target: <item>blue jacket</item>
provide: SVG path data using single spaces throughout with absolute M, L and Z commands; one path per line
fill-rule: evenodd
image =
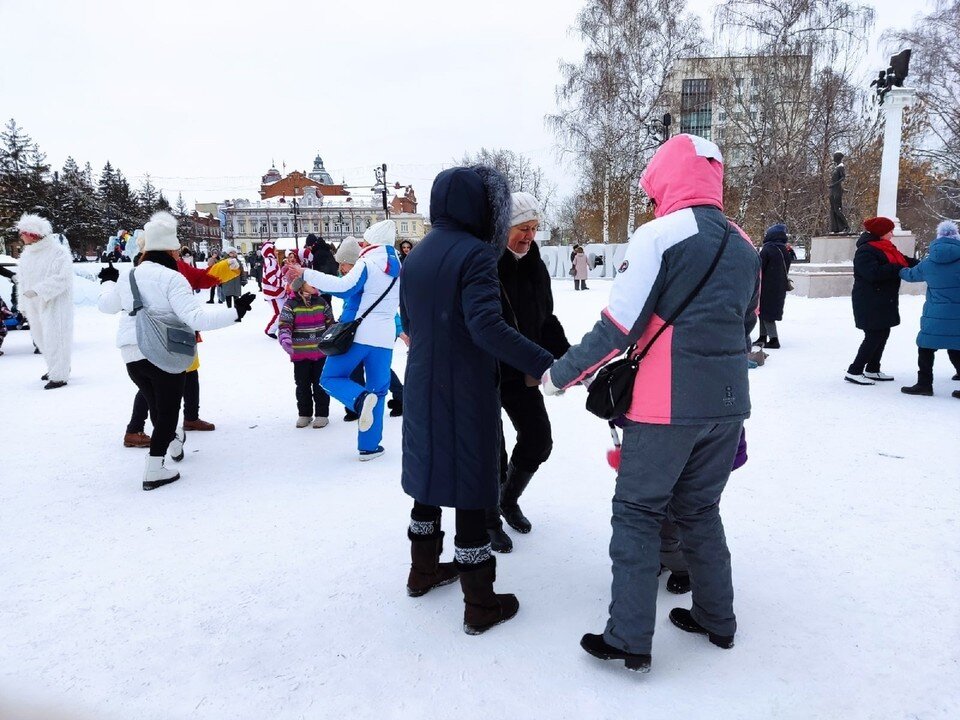
M 926 295 L 917 342 L 918 346 L 923 348 L 960 350 L 960 240 L 956 237 L 938 237 L 931 245 L 927 257 L 913 268 L 905 268 L 900 271 L 900 277 L 907 282 L 927 282 Z
M 425 504 L 466 509 L 494 508 L 498 501 L 501 415 L 498 360 L 539 379 L 553 361 L 551 354 L 520 334 L 504 320 L 496 265 L 505 245 L 510 213 L 510 194 L 505 178 L 497 171 L 482 167 L 444 170 L 433 182 L 430 211 L 433 229 L 407 258 L 402 267 L 400 309 L 403 325 L 410 338 L 405 380 L 403 424 L 402 486 L 406 493 Z

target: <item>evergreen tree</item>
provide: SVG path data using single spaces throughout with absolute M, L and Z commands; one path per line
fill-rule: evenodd
M 15 240 L 17 236 L 15 225 L 20 215 L 26 212 L 40 213 L 49 217 L 49 167 L 43 154 L 27 133 L 11 119 L 0 136 L 0 229 L 5 240 Z
M 142 219 L 138 226 L 141 226 L 152 214 L 158 210 L 161 196 L 159 192 L 153 184 L 148 172 L 144 177 L 137 197 L 140 207 Z
M 105 239 L 115 234 L 119 228 L 119 212 L 116 206 L 116 174 L 111 164 L 108 160 L 100 174 L 97 190 L 97 196 L 101 210 L 101 235 Z
M 92 172 L 88 163 L 85 169 L 81 170 L 73 158 L 68 156 L 59 178 L 60 191 L 57 197 L 60 210 L 60 224 L 70 243 L 71 247 L 82 254 L 95 251 L 106 242 L 102 232 L 101 213 L 92 182 Z
M 187 206 L 182 196 L 182 193 L 178 193 L 175 214 L 178 222 L 177 229 L 178 238 L 182 245 L 191 246 L 192 240 L 192 223 Z

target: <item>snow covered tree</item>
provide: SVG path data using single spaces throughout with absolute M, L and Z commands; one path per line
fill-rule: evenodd
M 12 118 L 0 135 L 0 225 L 5 241 L 16 240 L 15 224 L 22 213 L 40 213 L 50 218 L 50 185 L 49 166 L 44 155 L 28 134 Z
M 177 219 L 177 235 L 182 245 L 191 246 L 192 242 L 192 224 L 187 205 L 182 197 L 182 193 L 178 193 L 174 214 Z
M 159 205 L 160 193 L 153 184 L 149 173 L 146 173 L 140 187 L 137 197 L 143 219 L 139 226 L 148 219 L 155 212 L 159 209 Z
M 92 174 L 88 164 L 85 170 L 81 170 L 73 158 L 68 157 L 59 176 L 59 191 L 58 200 L 60 224 L 73 249 L 84 255 L 96 251 L 106 240 L 102 234 L 101 211 L 92 182 Z

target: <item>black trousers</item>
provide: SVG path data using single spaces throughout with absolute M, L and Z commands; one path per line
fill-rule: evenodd
M 517 433 L 517 439 L 509 460 L 519 470 L 533 474 L 549 457 L 552 450 L 551 424 L 544 403 L 544 398 L 538 387 L 529 387 L 521 382 L 511 383 L 501 386 L 501 404 Z M 507 471 L 507 455 L 505 443 L 502 438 L 500 471 L 502 485 Z
M 232 308 L 232 306 L 233 296 L 229 295 L 226 295 L 225 298 L 226 304 L 228 308 Z
M 163 371 L 145 359 L 127 364 L 127 372 L 131 379 L 137 386 L 146 401 L 153 428 L 151 437 L 150 456 L 163 457 L 175 434 L 182 400 L 186 373 L 173 374 Z
M 889 328 L 874 330 L 864 330 L 864 337 L 854 361 L 847 370 L 851 374 L 858 375 L 864 372 L 879 372 L 882 355 L 891 332 Z
M 293 362 L 298 412 L 301 417 L 329 417 L 330 396 L 322 389 L 319 380 L 326 361 L 325 357 L 318 360 L 301 360 Z
M 934 349 L 920 347 L 918 350 L 918 383 L 927 386 L 932 386 L 933 380 L 933 369 L 936 350 Z M 960 350 L 951 350 L 947 350 L 948 357 L 957 373 L 960 373 Z
M 195 421 L 199 419 L 199 379 L 198 370 L 185 373 L 185 381 L 183 395 L 183 412 L 185 421 Z M 146 400 L 142 392 L 138 390 L 135 396 L 131 417 L 126 430 L 127 433 L 133 433 L 144 432 L 149 410 Z
M 485 511 L 481 509 L 455 509 L 456 525 L 455 546 L 467 548 L 482 547 L 488 543 L 489 539 L 486 528 Z M 428 505 L 415 501 L 411 515 L 412 520 L 425 522 L 430 521 L 440 522 L 442 511 L 440 507 Z

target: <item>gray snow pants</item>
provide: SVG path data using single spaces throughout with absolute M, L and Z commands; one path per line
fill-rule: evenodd
M 609 618 L 603 637 L 608 644 L 631 653 L 650 653 L 655 624 L 662 523 L 668 512 L 680 531 L 691 580 L 693 618 L 712 633 L 731 636 L 736 632 L 730 557 L 719 512 L 719 502 L 737 452 L 742 422 L 700 425 L 628 425 L 624 430 L 621 462 L 613 502 L 611 555 L 613 579 Z

